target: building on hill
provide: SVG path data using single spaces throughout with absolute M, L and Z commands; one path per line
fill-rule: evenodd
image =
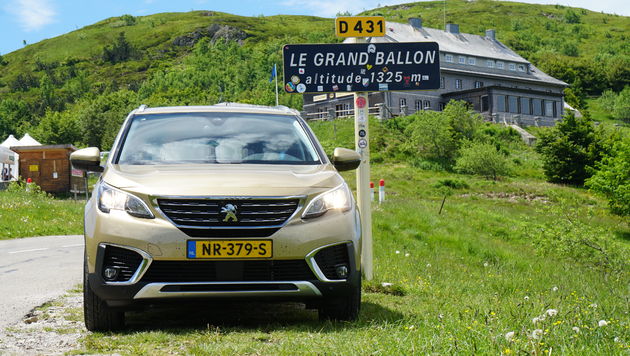
M 474 109 L 483 114 L 486 119 L 507 124 L 552 126 L 562 117 L 564 108 L 563 90 L 569 85 L 544 73 L 496 39 L 495 30 L 487 30 L 485 36 L 461 33 L 457 24 L 447 24 L 445 30 L 441 30 L 423 27 L 421 19 L 412 17 L 407 24 L 386 22 L 386 36 L 368 38 L 369 43 L 388 42 L 414 42 L 433 41 L 438 43 L 440 50 L 440 66 L 441 70 L 440 89 L 427 91 L 374 92 L 369 94 L 370 106 L 385 106 L 381 111 L 381 116 L 402 115 L 422 110 L 442 110 L 451 99 L 468 101 Z M 334 111 L 335 116 L 353 115 L 353 97 L 348 93 L 330 93 L 328 94 L 304 94 L 304 109 L 307 118 L 323 118 Z

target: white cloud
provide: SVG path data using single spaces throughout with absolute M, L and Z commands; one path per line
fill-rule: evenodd
M 281 4 L 288 7 L 300 8 L 307 10 L 306 12 L 315 16 L 326 17 L 334 17 L 337 13 L 348 12 L 355 15 L 363 11 L 379 7 L 411 2 L 409 0 L 403 1 L 387 0 L 331 0 L 309 1 L 306 2 L 302 0 L 285 0 Z
M 17 20 L 23 29 L 28 32 L 38 30 L 53 22 L 56 15 L 56 12 L 50 0 L 14 0 L 9 5 L 7 10 L 17 16 Z

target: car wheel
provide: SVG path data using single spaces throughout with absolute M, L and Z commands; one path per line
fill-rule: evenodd
M 318 312 L 320 320 L 354 321 L 358 318 L 361 302 L 361 285 L 359 281 L 358 286 L 353 288 L 351 292 L 346 296 L 330 298 L 324 301 L 319 308 Z
M 92 290 L 89 284 L 87 266 L 85 263 L 84 268 L 83 290 L 84 302 L 84 319 L 87 330 L 92 331 L 111 331 L 118 330 L 124 327 L 124 312 L 110 308 L 105 301 L 99 298 Z

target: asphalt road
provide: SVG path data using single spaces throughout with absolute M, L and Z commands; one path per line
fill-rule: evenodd
M 64 294 L 68 290 L 80 283 L 82 279 L 83 253 L 83 236 L 79 235 L 69 236 L 51 236 L 6 240 L 0 240 L 0 330 L 17 322 L 33 308 Z

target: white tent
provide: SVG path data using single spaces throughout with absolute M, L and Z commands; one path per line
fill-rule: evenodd
M 27 133 L 19 140 L 19 144 L 16 146 L 38 146 L 42 144 L 40 143 L 34 139 Z
M 0 165 L 1 169 L 8 169 L 12 178 L 11 180 L 15 180 L 19 174 L 19 154 L 10 150 L 9 147 L 20 146 L 20 141 L 16 139 L 13 135 L 9 135 L 9 137 L 3 141 L 0 145 L 1 153 L 0 152 L 1 160 Z M 7 176 L 0 175 L 0 182 Z M 29 136 L 30 140 L 32 138 Z
M 16 179 L 19 158 L 18 154 L 3 146 L 0 146 L 0 167 L 1 171 L 0 176 L 0 182 L 5 181 L 12 180 Z
M 13 146 L 18 146 L 19 144 L 19 140 L 16 139 L 13 135 L 9 135 L 9 137 L 4 141 L 0 144 L 0 146 L 2 146 L 8 148 L 12 147 Z

